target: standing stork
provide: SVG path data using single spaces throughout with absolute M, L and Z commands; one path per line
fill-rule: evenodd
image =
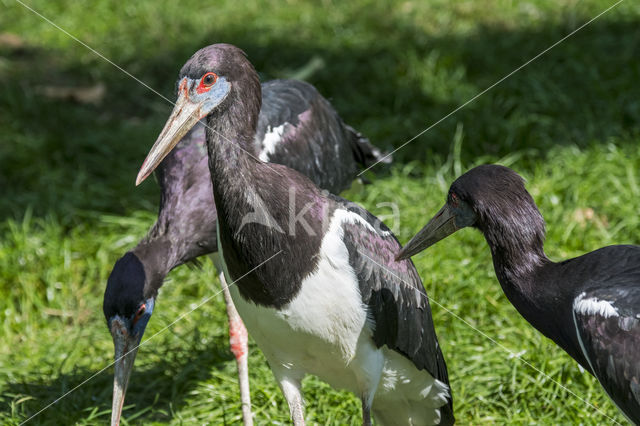
M 371 411 L 381 424 L 408 425 L 449 424 L 454 421 L 446 367 L 437 339 L 425 290 L 411 261 L 394 262 L 394 254 L 401 247 L 389 229 L 367 211 L 340 198 L 322 191 L 305 176 L 285 166 L 263 163 L 249 155 L 261 108 L 261 89 L 256 71 L 241 50 L 231 45 L 219 44 L 201 49 L 190 58 L 180 71 L 177 102 L 172 114 L 141 168 L 136 184 L 145 179 L 181 139 L 183 130 L 205 115 L 208 128 L 206 134 L 214 196 L 218 212 L 218 245 L 227 281 L 235 283 L 230 288 L 232 298 L 248 330 L 265 355 L 289 405 L 294 425 L 304 425 L 304 416 L 301 381 L 305 374 L 315 374 L 335 387 L 349 389 L 361 398 L 363 423 L 371 425 Z
M 547 258 L 543 249 L 545 234 L 544 220 L 519 175 L 507 167 L 496 165 L 482 165 L 471 170 L 461 176 L 451 185 L 445 205 L 411 241 L 398 253 L 398 259 L 406 259 L 462 228 L 470 226 L 483 232 L 491 250 L 496 275 L 507 297 L 524 318 L 542 333 L 560 346 L 586 370 L 596 377 L 615 404 L 633 423 L 640 424 L 640 247 L 628 245 L 608 246 L 575 258 L 556 263 Z
M 247 361 L 248 354 L 246 330 L 235 309 L 221 269 L 217 253 L 216 225 L 217 215 L 208 163 L 204 123 L 198 122 L 159 166 L 156 173 L 161 192 L 158 220 L 139 244 L 117 261 L 109 277 L 104 297 L 104 313 L 114 340 L 116 354 L 112 424 L 118 424 L 128 381 L 135 360 L 136 350 L 129 352 L 139 344 L 154 306 L 158 290 L 170 270 L 203 255 L 213 253 L 212 257 L 220 272 L 220 279 L 228 315 L 231 349 L 237 361 L 244 425 L 252 424 Z M 251 149 L 255 156 L 264 161 L 284 164 L 310 177 L 316 185 L 336 194 L 350 186 L 360 167 L 365 167 L 379 160 L 388 161 L 365 137 L 343 122 L 327 100 L 310 84 L 293 80 L 275 80 L 261 84 L 264 99 Z

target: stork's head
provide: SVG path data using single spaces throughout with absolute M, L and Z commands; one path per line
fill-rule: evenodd
M 117 425 L 121 414 L 125 393 L 140 342 L 153 311 L 157 291 L 147 281 L 143 265 L 137 256 L 133 252 L 129 252 L 117 261 L 109 278 L 104 296 L 103 309 L 107 324 L 113 338 L 115 349 L 115 370 L 112 415 L 112 425 Z
M 544 239 L 544 221 L 532 198 L 525 188 L 523 178 L 514 171 L 504 166 L 491 164 L 476 167 L 463 174 L 451 185 L 445 205 L 438 212 L 409 242 L 397 255 L 398 260 L 405 259 L 422 251 L 460 229 L 465 227 L 472 226 L 482 231 L 491 246 L 510 244 L 514 246 L 541 247 Z
M 222 114 L 235 106 L 235 119 L 250 123 L 245 128 L 252 130 L 248 136 L 253 137 L 256 121 L 260 111 L 261 91 L 257 73 L 242 50 L 229 44 L 215 44 L 199 50 L 191 57 L 181 69 L 177 83 L 177 99 L 172 113 L 144 162 L 136 179 L 136 186 L 146 179 L 189 130 L 201 119 L 217 113 Z M 212 124 L 207 120 L 208 126 Z

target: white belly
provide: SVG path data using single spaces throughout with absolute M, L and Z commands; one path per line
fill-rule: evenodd
M 250 334 L 263 352 L 277 377 L 279 371 L 287 371 L 301 375 L 307 373 L 316 375 L 336 388 L 345 388 L 357 393 L 376 387 L 384 364 L 383 352 L 376 348 L 371 337 L 372 331 L 367 319 L 367 310 L 362 301 L 356 276 L 348 261 L 349 256 L 341 237 L 342 232 L 333 232 L 337 227 L 331 226 L 323 241 L 316 270 L 302 282 L 300 290 L 292 301 L 280 309 L 263 307 L 244 299 L 229 275 L 225 264 L 221 265 L 230 287 L 230 292 L 237 310 Z M 224 260 L 220 241 L 218 247 Z
M 358 358 L 372 359 L 373 375 L 379 375 L 383 365 L 381 352 L 372 345 L 369 329 L 353 330 L 353 338 L 347 343 L 353 347 L 353 353 L 344 353 L 344 339 L 337 341 L 330 336 L 324 336 L 314 333 L 315 330 L 304 329 L 293 325 L 287 320 L 288 312 L 258 306 L 243 299 L 236 288 L 231 292 L 234 302 L 249 332 L 265 355 L 276 376 L 281 371 L 288 371 L 295 377 L 301 377 L 305 374 L 314 374 L 334 387 L 340 389 L 347 389 L 358 393 L 372 381 L 377 382 L 375 377 L 368 378 L 369 374 L 364 369 Z M 375 358 L 380 358 L 379 364 Z
M 375 348 L 372 337 L 372 327 L 367 318 L 367 309 L 362 300 L 356 275 L 348 261 L 348 252 L 343 242 L 340 218 L 332 223 L 322 242 L 317 269 L 303 281 L 299 292 L 289 304 L 278 310 L 257 305 L 244 299 L 230 277 L 224 261 L 216 263 L 221 267 L 230 286 L 230 292 L 236 308 L 249 332 L 265 355 L 278 381 L 287 378 L 301 379 L 306 373 L 316 375 L 335 388 L 350 390 L 360 396 L 370 396 L 378 389 L 374 402 L 374 414 L 381 424 L 415 425 L 440 423 L 440 407 L 446 404 L 449 390 L 447 385 L 435 379 L 426 371 L 418 371 L 409 359 L 385 347 Z M 224 259 L 219 240 L 220 259 Z

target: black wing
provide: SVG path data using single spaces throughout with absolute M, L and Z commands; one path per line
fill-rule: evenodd
M 579 295 L 574 304 L 574 316 L 577 330 L 583 352 L 595 375 L 617 406 L 634 422 L 640 422 L 640 283 L 622 283 L 607 288 L 587 291 Z
M 435 378 L 449 385 L 446 365 L 436 335 L 428 297 L 413 263 L 409 260 L 395 262 L 394 257 L 401 246 L 391 231 L 378 219 L 363 208 L 335 197 L 340 201 L 344 208 L 360 216 L 377 231 L 373 232 L 370 227 L 358 222 L 344 224 L 344 241 L 349 252 L 350 262 L 357 275 L 363 300 L 368 306 L 374 325 L 374 341 L 378 347 L 385 345 L 411 360 L 418 369 L 427 371 Z
M 365 167 L 381 159 L 383 155 L 363 135 L 344 123 L 328 101 L 310 84 L 294 80 L 273 80 L 262 85 L 263 102 L 255 139 L 256 148 L 262 160 L 286 165 L 309 177 L 316 185 L 333 193 L 337 193 L 349 187 L 356 176 L 359 169 L 358 164 Z
M 387 164 L 392 164 L 392 155 L 389 153 L 382 153 L 376 146 L 372 145 L 368 138 L 367 138 L 350 126 L 345 124 L 344 126 L 348 133 L 348 137 L 350 142 L 353 155 L 355 160 L 361 167 L 366 168 L 378 163 Z

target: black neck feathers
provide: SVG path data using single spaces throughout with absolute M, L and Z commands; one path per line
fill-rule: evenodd
M 532 278 L 537 268 L 549 262 L 544 252 L 545 226 L 543 218 L 530 194 L 526 191 L 523 179 L 516 173 L 506 167 L 494 165 L 478 166 L 463 175 L 452 184 L 450 192 L 461 198 L 471 206 L 476 215 L 475 227 L 483 233 L 490 247 L 497 275 L 503 287 L 516 287 L 522 292 L 530 296 L 534 292 Z
M 573 327 L 567 328 L 565 324 L 573 324 L 571 305 L 574 295 L 574 287 L 564 274 L 564 265 L 551 262 L 544 253 L 545 227 L 543 218 L 530 194 L 526 191 L 523 179 L 513 171 L 503 166 L 485 165 L 471 170 L 454 182 L 450 191 L 470 205 L 476 216 L 474 227 L 482 231 L 490 247 L 497 277 L 506 296 L 523 317 L 546 336 L 553 340 L 583 365 L 587 365 L 579 351 Z
M 256 106 L 247 108 L 230 106 L 227 110 L 220 110 L 208 116 L 207 142 L 214 197 L 218 215 L 219 237 L 225 262 L 232 279 L 243 278 L 236 283 L 241 294 L 245 298 L 261 305 L 279 308 L 289 302 L 297 293 L 303 278 L 315 268 L 316 260 L 312 257 L 318 251 L 322 235 L 319 222 L 311 219 L 310 215 L 326 210 L 326 200 L 318 196 L 316 189 L 308 179 L 294 171 L 274 164 L 264 164 L 255 158 L 252 151 L 254 127 L 249 131 L 236 126 L 255 126 L 260 106 L 260 92 L 252 91 L 254 97 L 250 104 Z M 290 217 L 295 216 L 310 209 L 304 221 L 296 221 L 292 231 Z M 279 255 L 278 261 L 268 262 L 251 272 L 256 267 L 273 255 Z M 238 114 L 252 114 L 252 119 L 241 120 Z M 308 224 L 315 229 L 310 233 L 302 224 Z M 294 205 L 289 206 L 292 194 L 295 199 Z M 305 240 L 305 244 L 300 243 L 301 238 Z
M 481 219 L 478 224 L 486 239 L 491 251 L 496 272 L 500 281 L 519 287 L 521 291 L 530 295 L 534 292 L 532 278 L 536 269 L 549 262 L 543 250 L 545 235 L 545 229 L 542 217 L 529 194 L 525 192 L 519 199 L 509 200 L 512 201 L 509 209 L 495 211 Z

